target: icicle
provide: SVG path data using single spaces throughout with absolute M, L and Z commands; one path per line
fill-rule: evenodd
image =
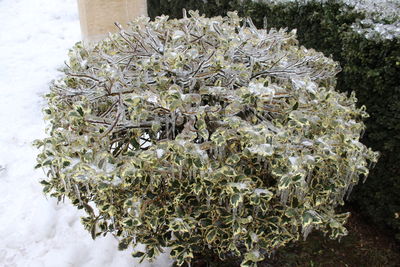
M 314 227 L 310 224 L 308 225 L 307 226 L 303 228 L 303 237 L 305 241 L 307 237 L 311 232 L 313 228 Z
M 192 169 L 192 179 L 195 180 L 196 178 L 196 170 L 194 166 Z
M 267 17 L 265 15 L 263 18 L 263 27 L 264 29 L 268 29 L 267 26 L 268 25 L 267 21 Z
M 311 176 L 311 172 L 312 171 L 308 170 L 306 178 L 306 182 L 309 184 L 311 180 L 312 174 Z
M 153 183 L 153 178 L 154 177 L 150 176 L 150 182 L 148 186 L 150 191 L 153 191 L 154 188 Z
M 370 161 L 369 164 L 368 169 L 370 169 L 370 170 L 375 168 L 376 164 L 376 162 L 374 161 Z
M 210 158 L 216 159 L 215 154 L 215 147 L 213 146 L 211 146 L 209 150 L 210 152 Z
M 258 217 L 259 209 L 258 205 L 257 207 L 256 205 L 253 209 L 254 215 L 256 217 Z
M 363 183 L 365 183 L 368 176 L 366 175 L 364 175 L 363 179 Z
M 172 181 L 174 181 L 176 179 L 175 175 L 175 171 L 173 167 L 171 167 L 171 173 Z
M 91 191 L 88 183 L 85 184 L 85 185 L 87 193 L 88 193 L 88 196 L 91 196 Z
M 64 186 L 65 191 L 68 192 L 70 191 L 67 189 L 67 185 L 63 176 L 64 175 L 60 175 L 60 177 Z
M 193 174 L 191 170 L 189 168 L 188 173 L 188 180 L 191 181 L 192 179 L 192 174 Z
M 233 238 L 233 241 L 236 243 L 238 241 L 239 237 L 239 235 L 235 235 Z
M 176 116 L 175 112 L 172 112 L 171 116 L 172 126 L 172 139 L 175 139 L 175 132 L 176 120 Z
M 237 208 L 235 207 L 233 208 L 232 209 L 232 213 L 233 221 L 236 220 L 237 210 Z
M 218 201 L 219 206 L 222 206 L 222 201 L 223 201 L 221 197 L 220 197 Z
M 200 198 L 199 195 L 196 195 L 197 202 L 201 203 L 200 202 Z
M 67 192 L 70 192 L 72 187 L 71 182 L 69 178 L 67 178 L 66 181 L 67 188 Z
M 189 93 L 193 93 L 193 90 L 196 84 L 196 79 L 192 79 L 186 83 L 188 83 L 189 91 Z
M 346 200 L 348 200 L 353 189 L 354 185 L 355 184 L 350 184 L 350 186 L 348 188 L 346 195 Z
M 139 128 L 140 124 L 140 115 L 138 114 L 136 118 L 136 124 Z
M 262 216 L 265 216 L 267 212 L 266 210 L 262 210 L 261 214 L 262 212 Z
M 179 166 L 179 180 L 182 180 L 182 174 L 183 170 L 182 166 Z
M 288 199 L 289 195 L 289 191 L 290 190 L 286 189 L 280 192 L 282 193 L 280 193 L 281 199 L 281 203 L 285 205 Z
M 207 201 L 206 199 L 207 203 L 206 201 L 207 208 L 210 208 L 210 204 L 211 200 L 209 196 L 207 196 Z
M 75 183 L 74 186 L 75 193 L 79 201 L 80 205 L 83 205 L 83 203 L 81 199 L 79 189 L 77 185 Z
M 242 203 L 239 203 L 238 208 L 238 212 L 240 215 L 243 207 Z
M 295 190 L 295 194 L 300 201 L 302 201 L 304 199 L 305 193 L 302 189 L 301 191 L 301 188 L 296 188 Z
M 146 71 L 145 69 L 143 77 L 144 81 L 144 84 L 148 84 L 148 80 L 149 80 L 147 69 Z
M 264 168 L 267 172 L 268 170 L 268 162 L 266 159 L 264 162 Z
M 169 116 L 165 116 L 166 130 L 166 138 L 169 139 L 169 130 L 170 132 L 169 126 L 170 120 Z
M 224 151 L 222 150 L 224 150 L 222 146 L 221 148 L 219 147 L 217 148 L 218 158 L 221 162 L 222 161 L 224 157 L 223 156 Z
M 346 182 L 349 183 L 350 183 L 354 173 L 354 171 L 351 171 L 350 173 L 349 171 L 346 177 Z
M 350 175 L 349 177 L 349 181 L 350 183 L 354 175 L 354 170 L 352 170 Z
M 360 136 L 360 138 L 364 138 L 363 137 L 365 133 L 365 129 L 364 127 L 361 131 Z

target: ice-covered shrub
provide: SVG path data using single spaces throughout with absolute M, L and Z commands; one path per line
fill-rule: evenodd
M 163 251 L 163 247 L 171 248 L 170 256 L 180 265 L 202 255 L 217 254 L 221 259 L 239 257 L 243 266 L 253 265 L 278 248 L 289 242 L 305 238 L 314 228 L 329 234 L 331 238 L 339 238 L 347 233 L 343 226 L 349 214 L 336 214 L 335 209 L 360 178 L 368 174 L 368 164 L 376 161 L 377 155 L 358 141 L 365 126 L 360 119 L 367 117 L 365 110 L 356 108 L 356 97 L 334 91 L 335 77 L 339 67 L 334 61 L 313 50 L 298 46 L 295 32 L 257 30 L 249 19 L 242 20 L 234 13 L 209 19 L 192 12 L 190 17 L 175 21 L 162 16 L 151 22 L 143 18 L 135 20 L 129 28 L 90 48 L 78 44 L 71 50 L 64 77 L 54 82 L 47 97 L 49 106 L 45 110 L 49 137 L 36 142 L 42 150 L 38 157 L 38 167 L 44 167 L 49 178 L 43 181 L 45 192 L 62 201 L 67 196 L 77 206 L 88 213 L 81 221 L 93 236 L 110 233 L 120 237 L 120 249 L 141 243 L 146 246 L 146 250 L 133 252 L 135 257 L 152 258 Z
M 400 0 L 384 0 L 380 1 L 366 0 L 228 0 L 211 1 L 183 0 L 148 0 L 150 16 L 165 14 L 178 18 L 182 16 L 182 8 L 189 5 L 191 9 L 197 9 L 208 16 L 214 16 L 224 14 L 230 10 L 238 10 L 240 15 L 251 17 L 256 27 L 281 28 L 297 29 L 297 38 L 301 44 L 308 48 L 313 48 L 327 55 L 332 55 L 334 59 L 340 63 L 343 69 L 337 77 L 337 90 L 356 93 L 358 100 L 358 106 L 365 105 L 371 116 L 365 121 L 367 129 L 362 142 L 373 149 L 381 152 L 379 163 L 370 174 L 365 184 L 357 187 L 351 198 L 351 202 L 357 206 L 357 210 L 368 216 L 376 225 L 382 228 L 389 227 L 397 233 L 396 237 L 400 240 L 400 221 L 394 217 L 400 210 L 400 168 L 398 163 L 400 159 L 400 116 L 400 68 L 400 43 L 399 39 L 400 27 Z

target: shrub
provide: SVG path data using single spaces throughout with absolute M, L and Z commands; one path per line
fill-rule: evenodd
M 297 29 L 298 39 L 301 45 L 321 51 L 326 55 L 332 55 L 334 60 L 339 61 L 343 70 L 337 77 L 338 83 L 336 88 L 343 92 L 355 92 L 359 101 L 358 106 L 365 105 L 371 117 L 365 121 L 367 128 L 362 142 L 373 149 L 381 152 L 380 160 L 365 183 L 357 186 L 350 200 L 360 211 L 380 227 L 389 227 L 395 230 L 400 241 L 400 222 L 395 217 L 395 213 L 400 211 L 400 171 L 397 163 L 400 159 L 399 133 L 400 121 L 399 117 L 400 109 L 399 101 L 400 91 L 400 73 L 399 3 L 391 0 L 382 1 L 318 0 L 299 1 L 273 0 L 268 1 L 238 0 L 201 1 L 193 0 L 148 0 L 150 15 L 166 14 L 175 17 L 180 17 L 181 9 L 187 5 L 209 15 L 223 14 L 228 10 L 237 9 L 242 16 L 250 16 L 257 27 L 262 28 L 266 20 L 268 28 L 282 28 Z
M 67 197 L 78 207 L 88 212 L 81 221 L 94 238 L 102 234 L 112 233 L 120 238 L 120 249 L 143 243 L 146 250 L 133 252 L 134 257 L 153 258 L 167 247 L 178 265 L 206 255 L 218 255 L 221 259 L 239 258 L 243 266 L 254 265 L 276 249 L 308 235 L 313 228 L 330 234 L 331 239 L 347 235 L 344 226 L 348 213 L 338 214 L 335 209 L 358 181 L 360 175 L 368 175 L 368 163 L 376 162 L 377 155 L 358 141 L 365 127 L 361 119 L 367 117 L 364 107 L 357 108 L 354 94 L 349 96 L 335 91 L 335 75 L 340 68 L 333 60 L 314 50 L 298 46 L 294 32 L 257 30 L 250 20 L 242 20 L 234 13 L 228 13 L 228 17 L 205 18 L 192 11 L 191 16 L 175 21 L 162 16 L 151 22 L 143 18 L 135 20 L 130 27 L 91 48 L 78 43 L 71 51 L 64 77 L 53 83 L 47 98 L 49 106 L 45 111 L 49 137 L 35 143 L 42 149 L 38 157 L 38 166 L 47 169 L 48 179 L 42 181 L 45 193 L 62 200 Z

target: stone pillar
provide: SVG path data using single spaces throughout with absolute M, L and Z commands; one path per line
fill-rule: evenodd
M 123 26 L 124 26 L 135 17 L 140 16 L 147 16 L 147 0 L 78 0 L 78 4 L 81 28 L 83 42 L 95 42 L 100 40 L 107 36 L 109 32 L 115 32 L 119 29 L 113 23 L 118 22 Z

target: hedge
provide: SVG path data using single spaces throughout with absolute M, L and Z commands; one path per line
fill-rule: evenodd
M 360 105 L 366 105 L 370 117 L 366 122 L 367 130 L 363 138 L 365 144 L 381 152 L 381 158 L 365 183 L 357 187 L 350 201 L 357 206 L 359 210 L 382 228 L 389 227 L 397 233 L 396 237 L 400 240 L 400 222 L 395 216 L 400 210 L 400 168 L 398 164 L 400 160 L 400 98 L 400 41 L 398 36 L 392 39 L 368 38 L 352 29 L 352 24 L 364 19 L 366 15 L 347 6 L 341 1 L 330 0 L 323 2 L 317 1 L 280 3 L 273 3 L 233 0 L 206 1 L 190 0 L 148 0 L 149 14 L 153 18 L 158 15 L 165 14 L 173 18 L 182 17 L 182 8 L 191 9 L 196 9 L 208 16 L 225 15 L 227 11 L 237 10 L 241 16 L 250 16 L 257 27 L 264 27 L 266 20 L 268 28 L 280 28 L 297 29 L 298 39 L 302 45 L 322 51 L 325 55 L 332 55 L 333 59 L 339 61 L 342 67 L 342 71 L 338 76 L 338 82 L 337 87 L 340 91 L 349 92 L 355 91 Z

